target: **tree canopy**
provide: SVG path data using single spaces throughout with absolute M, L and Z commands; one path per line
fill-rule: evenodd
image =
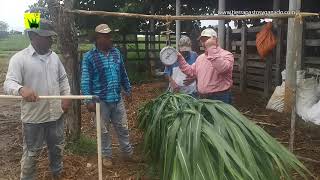
M 80 0 L 75 3 L 75 8 L 85 10 L 107 11 L 116 12 L 127 12 L 134 13 L 151 14 L 151 6 L 155 7 L 154 8 L 154 13 L 160 15 L 175 15 L 175 0 L 127 0 L 123 1 L 111 0 Z M 142 20 L 136 19 L 118 18 L 110 17 L 99 17 L 93 16 L 89 17 L 85 17 L 81 16 L 83 17 L 78 18 L 78 24 L 80 28 L 94 28 L 97 24 L 105 22 L 111 25 L 112 27 L 124 32 L 142 30 L 149 30 L 149 21 Z M 209 1 L 207 0 L 199 0 L 195 1 L 189 0 L 183 0 L 182 2 L 181 13 L 185 15 L 191 15 L 212 14 L 217 7 L 213 6 L 216 4 L 216 0 Z M 162 30 L 165 28 L 160 25 L 164 22 L 156 22 L 157 25 L 156 30 Z M 182 23 L 182 26 L 190 26 L 194 23 L 190 22 Z
M 4 31 L 7 32 L 9 27 L 9 25 L 5 22 L 4 21 L 0 21 L 0 31 Z

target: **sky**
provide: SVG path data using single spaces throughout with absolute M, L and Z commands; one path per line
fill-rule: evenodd
M 201 22 L 201 26 L 205 26 L 208 27 L 209 25 L 214 26 L 218 25 L 218 21 L 216 20 L 202 20 Z
M 23 31 L 24 29 L 24 14 L 25 10 L 27 10 L 29 5 L 33 4 L 38 1 L 36 0 L 0 0 L 1 3 L 0 8 L 0 21 L 3 21 L 9 24 L 9 30 L 14 30 Z

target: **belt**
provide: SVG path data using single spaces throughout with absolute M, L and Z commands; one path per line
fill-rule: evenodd
M 221 95 L 228 92 L 232 92 L 231 91 L 230 89 L 226 89 L 228 90 L 221 91 L 210 93 L 203 94 L 199 93 L 198 94 L 199 97 L 202 98 L 207 98 L 212 96 Z

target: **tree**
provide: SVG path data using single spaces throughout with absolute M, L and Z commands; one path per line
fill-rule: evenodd
M 0 21 L 0 31 L 2 31 L 7 32 L 9 27 L 9 26 L 6 22 L 2 21 Z
M 25 11 L 28 12 L 33 13 L 37 12 L 41 13 L 41 18 L 44 18 L 50 20 L 50 14 L 48 9 L 48 5 L 46 1 L 44 0 L 39 0 L 39 1 L 31 5 L 30 5 L 28 10 Z
M 67 0 L 62 2 L 62 5 L 60 0 L 47 0 L 48 8 L 50 13 L 50 17 L 55 24 L 55 28 L 57 32 L 58 36 L 58 47 L 63 57 L 63 63 L 66 69 L 71 87 L 71 93 L 75 95 L 80 95 L 80 75 L 78 56 L 78 50 L 77 31 L 75 27 L 74 15 L 65 12 L 63 8 L 72 9 L 74 4 L 74 0 Z M 68 113 L 66 117 L 67 127 L 67 135 L 69 140 L 75 140 L 79 139 L 81 130 L 81 105 L 79 100 L 72 100 L 72 107 Z
M 155 6 L 154 7 L 154 14 L 167 15 L 165 14 L 174 15 L 175 13 L 175 0 L 127 0 L 123 1 L 113 0 L 79 0 L 75 5 L 75 9 L 92 10 L 103 11 L 122 12 L 126 12 L 147 14 L 151 14 L 151 5 Z M 108 17 L 100 17 L 92 16 L 90 17 L 84 17 L 78 18 L 77 22 L 80 28 L 86 28 L 93 29 L 96 24 L 103 22 L 108 22 L 111 26 L 120 30 L 124 32 L 128 31 L 147 30 L 150 28 L 149 21 L 137 19 L 131 19 Z M 212 1 L 204 0 L 193 1 L 191 0 L 183 0 L 182 3 L 182 14 L 187 15 L 195 15 L 212 14 L 216 8 L 217 0 L 210 0 Z M 166 29 L 162 25 L 166 22 L 160 22 L 156 21 L 157 26 L 156 31 L 161 31 Z M 183 22 L 181 27 L 193 27 L 194 22 L 188 21 L 190 22 Z M 174 26 L 170 27 L 174 29 Z

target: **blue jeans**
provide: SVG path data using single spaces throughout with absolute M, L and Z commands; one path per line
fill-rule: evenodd
M 232 104 L 232 95 L 231 91 L 227 91 L 225 92 L 220 92 L 216 94 L 213 94 L 207 97 L 206 99 L 217 100 L 219 100 L 223 102 L 228 104 Z
M 123 154 L 123 155 L 130 156 L 132 155 L 133 151 L 132 147 L 129 141 L 129 132 L 127 122 L 127 117 L 125 107 L 122 98 L 119 102 L 115 103 L 109 103 L 101 102 L 101 110 L 102 138 L 102 154 L 103 156 L 108 158 L 112 158 L 112 141 L 110 129 L 110 124 L 111 122 L 117 135 L 120 146 L 120 149 Z
M 61 118 L 56 121 L 43 123 L 39 124 L 23 123 L 23 132 L 22 130 L 23 138 L 23 153 L 21 161 L 21 177 L 20 175 L 21 180 L 36 180 L 36 165 L 40 152 L 44 146 L 44 142 L 46 142 L 48 149 L 50 165 L 51 170 L 53 175 L 57 175 L 61 173 L 63 166 L 62 157 L 63 159 L 64 139 L 64 126 L 63 119 Z

